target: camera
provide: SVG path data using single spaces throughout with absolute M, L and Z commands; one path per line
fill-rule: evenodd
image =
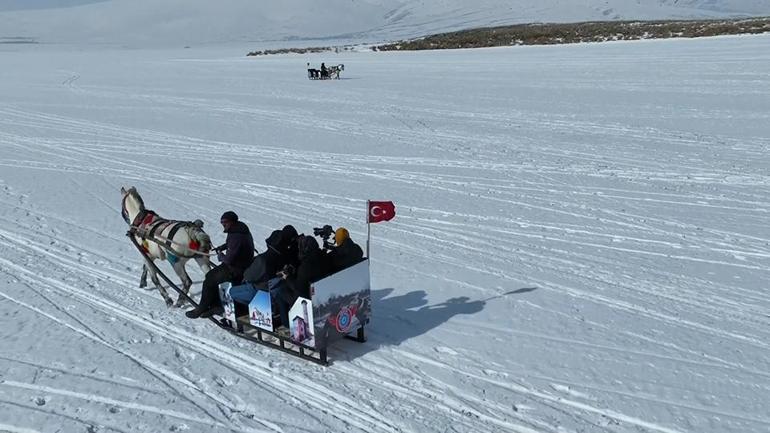
M 286 264 L 280 271 L 275 274 L 283 279 L 286 279 L 294 275 L 296 271 L 294 267 L 290 264 Z
M 334 241 L 329 242 L 329 238 L 334 234 L 334 230 L 332 226 L 328 225 L 324 225 L 323 227 L 319 228 L 313 228 L 313 232 L 315 236 L 321 237 L 323 241 L 323 247 L 326 251 L 334 248 Z

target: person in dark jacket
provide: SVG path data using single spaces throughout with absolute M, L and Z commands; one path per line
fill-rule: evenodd
M 324 63 L 322 63 L 320 68 L 321 78 L 328 78 L 328 70 Z
M 276 230 L 265 240 L 266 250 L 255 257 L 251 264 L 244 272 L 244 281 L 249 283 L 256 284 L 264 282 L 273 277 L 284 265 L 286 261 L 284 254 L 281 250 L 281 230 Z
M 292 225 L 287 225 L 281 230 L 274 230 L 265 242 L 267 248 L 264 252 L 256 256 L 249 267 L 245 270 L 243 279 L 245 284 L 233 287 L 230 292 L 232 298 L 239 303 L 248 304 L 256 294 L 258 290 L 268 290 L 278 284 L 276 273 L 287 265 L 297 266 L 296 242 L 298 235 L 296 230 Z
M 347 229 L 340 227 L 335 232 L 335 246 L 328 254 L 332 268 L 332 272 L 337 272 L 354 265 L 363 260 L 363 252 L 360 246 L 354 243 L 349 234 Z
M 227 211 L 222 216 L 220 221 L 227 236 L 225 244 L 215 249 L 218 253 L 218 258 L 221 263 L 207 273 L 204 279 L 200 304 L 194 309 L 186 312 L 186 316 L 190 318 L 209 317 L 215 314 L 221 314 L 222 307 L 219 295 L 219 284 L 225 282 L 236 284 L 242 280 L 244 271 L 252 262 L 254 255 L 253 239 L 249 229 L 243 222 L 239 221 L 238 216 L 232 211 Z
M 328 258 L 319 247 L 318 242 L 312 236 L 301 236 L 297 239 L 299 264 L 295 271 L 290 268 L 282 270 L 280 275 L 283 280 L 276 293 L 275 299 L 279 305 L 282 326 L 288 327 L 289 323 L 288 312 L 298 297 L 311 298 L 310 288 L 311 284 L 331 274 L 331 263 Z
M 291 225 L 285 225 L 281 231 L 281 240 L 280 247 L 281 253 L 285 256 L 287 265 L 288 263 L 296 267 L 299 264 L 298 251 L 297 251 L 299 235 L 295 228 Z

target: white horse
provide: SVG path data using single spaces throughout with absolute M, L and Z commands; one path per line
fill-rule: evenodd
M 328 70 L 328 75 L 329 79 L 340 79 L 340 72 L 345 70 L 344 69 L 344 64 L 340 64 L 338 65 L 334 65 L 329 67 Z
M 184 293 L 188 295 L 192 282 L 185 269 L 185 264 L 193 257 L 205 274 L 212 268 L 208 254 L 211 249 L 211 238 L 202 230 L 203 222 L 199 220 L 191 222 L 166 220 L 160 217 L 154 212 L 145 208 L 143 200 L 133 186 L 128 189 L 121 188 L 122 200 L 122 214 L 124 219 L 129 225 L 148 260 L 153 261 L 157 259 L 168 260 L 176 273 L 181 278 Z M 140 281 L 140 287 L 146 287 L 147 283 L 146 278 L 149 270 L 151 279 L 169 307 L 173 305 L 179 307 L 185 304 L 186 298 L 180 295 L 175 305 L 164 286 L 163 288 L 154 269 L 145 263 Z

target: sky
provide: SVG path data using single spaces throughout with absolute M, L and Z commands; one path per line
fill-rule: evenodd
M 0 11 L 5 10 L 37 9 L 67 7 L 101 2 L 106 0 L 0 0 Z

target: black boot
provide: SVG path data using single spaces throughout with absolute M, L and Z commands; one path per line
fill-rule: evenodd
M 199 318 L 202 314 L 208 310 L 208 308 L 203 307 L 200 305 L 194 309 L 190 310 L 185 313 L 186 317 L 193 319 Z
M 219 306 L 214 306 L 200 314 L 201 319 L 202 318 L 208 318 L 214 315 L 221 315 L 225 312 L 224 311 L 223 307 Z

